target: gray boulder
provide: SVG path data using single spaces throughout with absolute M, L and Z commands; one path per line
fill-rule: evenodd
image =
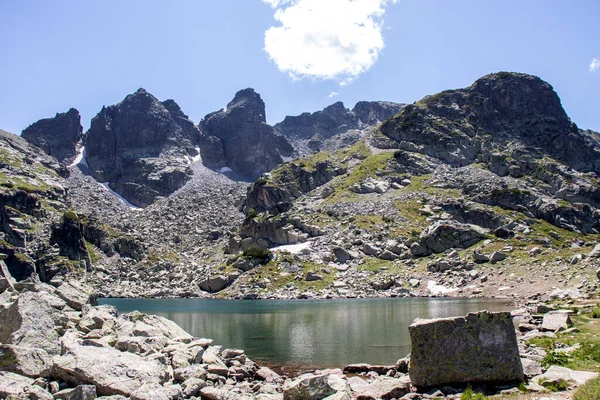
M 15 281 L 11 274 L 9 273 L 8 268 L 4 262 L 0 260 L 0 293 L 4 292 L 5 290 L 10 289 L 14 290 L 14 285 Z
M 479 313 L 472 313 L 462 317 L 427 320 L 418 320 L 409 327 L 412 346 L 409 373 L 412 384 L 421 387 L 430 387 L 455 383 L 484 382 L 496 383 L 501 382 L 522 381 L 524 377 L 512 318 L 509 312 L 492 313 L 484 311 Z
M 63 380 L 75 385 L 90 384 L 95 385 L 99 395 L 111 395 L 118 394 L 129 396 L 146 382 L 154 382 L 163 383 L 172 378 L 168 368 L 155 360 L 140 357 L 131 353 L 121 352 L 115 349 L 74 345 L 69 347 L 64 355 L 54 357 L 55 366 L 53 374 L 54 378 Z
M 545 314 L 544 315 L 541 328 L 542 331 L 555 331 L 568 329 L 572 324 L 569 314 L 569 310 L 557 310 L 555 311 L 551 311 Z
M 411 245 L 411 253 L 416 256 L 425 256 L 437 253 L 441 253 L 452 248 L 467 248 L 481 241 L 485 236 L 486 232 L 484 229 L 474 225 L 464 224 L 454 221 L 437 221 L 429 226 L 421 234 L 417 243 Z
M 6 398 L 11 395 L 15 395 L 24 394 L 26 389 L 34 383 L 33 379 L 26 377 L 10 372 L 0 371 L 0 398 Z
M 75 281 L 70 281 L 62 284 L 56 289 L 56 294 L 68 304 L 72 308 L 76 310 L 81 311 L 84 305 L 88 304 L 93 305 L 97 304 L 97 295 L 92 288 L 88 286 Z
M 213 293 L 219 292 L 227 287 L 233 283 L 233 280 L 231 276 L 220 275 L 216 275 L 208 278 L 198 283 L 200 289 L 206 292 Z
M 4 345 L 0 344 L 0 370 L 8 371 L 35 378 L 42 377 L 46 378 L 50 376 L 53 363 L 51 358 L 45 350 L 33 348 L 10 345 Z
M 598 245 L 597 243 L 589 254 L 588 253 L 588 258 L 592 259 L 599 258 L 600 258 L 600 243 L 598 243 Z
M 72 108 L 64 113 L 57 113 L 55 117 L 40 120 L 32 124 L 22 132 L 21 137 L 30 143 L 40 148 L 49 155 L 54 157 L 59 161 L 66 164 L 73 160 L 76 154 L 76 146 L 83 136 L 83 129 L 80 122 L 80 115 L 77 109 Z
M 322 399 L 328 396 L 335 394 L 337 391 L 333 388 L 329 382 L 330 378 L 330 374 L 312 374 L 308 373 L 300 376 L 292 381 L 286 383 L 283 388 L 283 400 L 290 400 Z
M 71 389 L 66 389 L 58 392 L 54 394 L 54 398 L 58 400 L 95 400 L 97 397 L 96 388 L 92 385 L 80 385 L 75 388 Z
M 21 293 L 16 301 L 6 308 L 0 308 L 0 343 L 15 345 L 28 348 L 35 348 L 44 350 L 51 355 L 60 353 L 59 337 L 55 329 L 55 322 L 60 320 L 62 314 L 51 306 L 43 292 L 32 292 L 26 291 Z

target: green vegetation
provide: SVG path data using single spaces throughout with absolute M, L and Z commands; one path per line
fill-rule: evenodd
M 260 260 L 263 264 L 267 263 L 271 257 L 271 252 L 267 249 L 256 247 L 250 247 L 242 252 L 242 257 L 248 259 L 256 259 Z
M 98 262 L 100 258 L 96 252 L 94 245 L 91 243 L 86 241 L 86 248 L 87 248 L 91 263 L 94 264 Z
M 78 215 L 72 210 L 66 210 L 63 216 L 65 220 L 69 220 L 77 222 L 79 219 Z
M 592 309 L 579 315 L 572 316 L 571 318 L 574 323 L 575 331 L 568 333 L 559 333 L 555 339 L 545 338 L 536 338 L 529 341 L 529 344 L 544 348 L 548 353 L 542 362 L 545 367 L 552 365 L 560 365 L 577 370 L 585 370 L 597 372 L 600 368 L 600 324 L 593 318 Z M 561 354 L 555 350 L 560 346 L 566 346 L 571 346 L 580 345 L 569 354 Z
M 573 400 L 595 400 L 600 399 L 600 378 L 596 378 L 589 381 L 585 384 L 577 389 L 573 396 Z
M 545 387 L 549 390 L 553 392 L 566 391 L 569 387 L 569 385 L 567 381 L 563 379 L 559 379 L 558 381 L 554 382 L 548 382 L 543 379 L 539 381 L 539 384 L 543 385 Z
M 474 393 L 473 389 L 469 385 L 466 390 L 461 394 L 460 400 L 485 400 L 486 396 L 481 393 Z

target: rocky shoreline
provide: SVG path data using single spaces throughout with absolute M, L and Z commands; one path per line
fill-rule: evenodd
M 458 398 L 466 387 L 465 383 L 435 385 L 435 378 L 424 387 L 414 381 L 418 365 L 433 368 L 428 362 L 415 361 L 409 372 L 410 358 L 401 358 L 395 366 L 377 366 L 362 364 L 350 365 L 342 369 L 312 371 L 296 377 L 283 376 L 248 359 L 243 350 L 222 348 L 210 339 L 192 337 L 173 322 L 165 318 L 134 312 L 119 315 L 113 306 L 96 306 L 97 296 L 90 287 L 78 281 L 65 282 L 55 287 L 32 278 L 17 283 L 5 274 L 0 281 L 0 365 L 0 399 L 134 399 L 207 399 L 212 400 L 255 399 L 259 400 L 328 399 L 417 399 L 437 397 Z M 552 337 L 556 332 L 569 328 L 569 315 L 574 311 L 554 310 L 543 302 L 533 303 L 510 313 L 472 314 L 466 318 L 475 318 L 483 333 L 491 320 L 498 320 L 519 344 L 514 349 L 518 362 L 511 367 L 528 379 L 527 389 L 534 391 L 546 390 L 538 382 L 549 382 L 548 378 L 559 376 L 575 386 L 597 375 L 593 373 L 575 373 L 556 367 L 543 371 L 540 361 L 545 355 L 544 351 L 526 344 L 532 337 Z M 482 385 L 483 390 L 506 393 L 517 392 L 518 388 L 503 383 Z M 462 319 L 445 319 L 445 324 L 453 324 Z

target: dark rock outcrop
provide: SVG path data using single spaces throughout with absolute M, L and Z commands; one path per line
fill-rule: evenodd
M 30 143 L 40 148 L 49 155 L 53 156 L 62 163 L 67 163 L 73 160 L 76 154 L 76 146 L 82 138 L 83 134 L 83 129 L 80 122 L 80 115 L 77 109 L 72 108 L 64 113 L 57 113 L 55 117 L 40 120 L 34 123 L 24 130 L 21 136 Z
M 359 129 L 367 125 L 373 125 L 382 122 L 396 114 L 403 108 L 403 104 L 388 102 L 370 102 L 362 101 L 357 103 L 353 110 L 347 109 L 342 102 L 337 102 L 319 111 L 312 113 L 305 112 L 297 116 L 288 116 L 281 122 L 275 125 L 274 128 L 285 136 L 302 139 L 307 139 L 317 137 L 325 139 L 337 134 L 344 133 L 352 129 Z
M 190 177 L 190 158 L 199 154 L 195 148 L 199 144 L 200 134 L 198 130 L 174 101 L 168 100 L 162 103 L 142 88 L 133 94 L 129 95 L 119 104 L 103 108 L 92 120 L 91 126 L 85 137 L 86 155 L 91 174 L 100 182 L 108 182 L 110 187 L 134 205 L 144 207 L 152 203 L 160 196 L 167 196 L 184 185 Z
M 479 161 L 486 161 L 495 150 L 515 147 L 532 152 L 540 157 L 547 155 L 568 165 L 575 170 L 600 172 L 600 150 L 590 145 L 590 136 L 583 133 L 570 120 L 562 107 L 558 96 L 550 85 L 537 77 L 525 74 L 501 72 L 482 77 L 468 88 L 445 91 L 425 98 L 404 108 L 401 112 L 382 125 L 381 132 L 393 140 L 398 148 L 421 153 L 437 158 L 453 166 L 463 166 Z
M 336 176 L 340 175 L 346 172 L 344 168 L 333 164 L 328 161 L 322 161 L 313 166 L 302 166 L 295 162 L 287 163 L 279 168 L 274 172 L 274 176 L 269 179 L 261 179 L 255 182 L 248 190 L 247 196 L 244 204 L 244 208 L 247 214 L 251 210 L 258 212 L 268 211 L 272 214 L 278 214 L 287 211 L 291 208 L 293 201 L 304 194 L 328 182 Z
M 284 161 L 282 157 L 291 156 L 293 152 L 293 148 L 284 137 L 276 133 L 271 126 L 266 123 L 265 105 L 259 94 L 250 88 L 239 91 L 228 105 L 226 110 L 222 110 L 206 115 L 200 123 L 200 128 L 203 133 L 201 140 L 201 153 L 205 165 L 211 168 L 218 168 L 227 167 L 243 176 L 255 179 Z

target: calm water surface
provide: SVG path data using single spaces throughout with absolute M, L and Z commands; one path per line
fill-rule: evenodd
M 101 299 L 100 304 L 114 305 L 123 313 L 135 310 L 168 318 L 174 321 L 193 336 L 211 338 L 224 347 L 244 349 L 249 357 L 255 361 L 277 366 L 281 369 L 298 367 L 311 368 L 340 367 L 351 363 L 392 364 L 410 352 L 410 340 L 407 327 L 417 318 L 433 318 L 465 315 L 470 312 L 483 310 L 500 311 L 512 309 L 512 301 L 505 299 L 391 298 L 387 299 L 363 299 L 282 301 L 270 300 L 249 301 L 239 300 L 173 299 Z

